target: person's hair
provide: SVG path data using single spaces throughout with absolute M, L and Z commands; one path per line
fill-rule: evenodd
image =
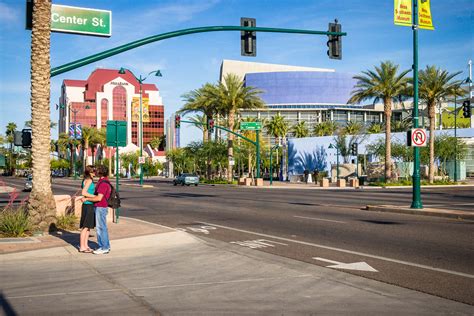
M 85 167 L 84 176 L 84 180 L 88 179 L 92 179 L 91 173 L 95 173 L 95 169 L 94 166 L 90 165 L 88 165 Z
M 104 177 L 108 176 L 108 167 L 104 165 L 98 165 L 96 168 L 96 174 L 100 177 Z

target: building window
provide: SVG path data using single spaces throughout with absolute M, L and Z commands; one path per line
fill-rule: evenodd
M 108 119 L 108 100 L 104 98 L 104 99 L 101 100 L 101 125 L 102 127 L 106 127 L 106 123 Z
M 126 121 L 127 120 L 126 113 L 126 103 L 127 97 L 126 90 L 124 87 L 120 86 L 116 86 L 113 90 L 113 116 L 114 120 Z

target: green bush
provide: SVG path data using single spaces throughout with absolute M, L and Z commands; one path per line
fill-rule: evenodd
M 73 230 L 77 228 L 77 223 L 78 219 L 77 218 L 74 214 L 69 214 L 71 215 L 64 215 L 57 217 L 57 221 L 56 225 L 58 229 L 67 230 Z
M 221 178 L 213 179 L 209 179 L 201 178 L 200 181 L 201 183 L 208 184 L 237 184 L 237 181 L 228 181 L 225 179 Z
M 6 237 L 20 237 L 25 236 L 27 232 L 31 229 L 30 223 L 28 219 L 28 215 L 24 207 L 20 207 L 18 208 L 7 208 L 0 212 L 0 234 Z

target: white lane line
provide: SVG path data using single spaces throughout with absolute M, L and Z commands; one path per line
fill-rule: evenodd
M 201 222 L 201 224 L 209 225 L 226 229 L 265 237 L 290 242 L 331 250 L 367 257 L 401 264 L 425 269 L 440 272 L 461 276 L 469 278 L 474 279 L 474 275 L 440 268 L 399 260 L 371 254 L 333 247 L 312 243 L 308 242 L 300 241 L 282 237 L 266 234 L 249 231 L 221 225 L 214 224 L 206 222 Z
M 331 220 L 325 219 L 312 217 L 296 216 L 294 216 L 292 217 L 298 218 L 314 220 L 321 221 L 331 222 L 338 223 L 345 223 L 343 224 L 347 223 L 343 221 Z
M 207 282 L 186 283 L 182 284 L 159 285 L 155 286 L 143 287 L 130 288 L 131 291 L 157 289 L 164 288 L 183 287 L 200 286 L 211 285 L 228 284 L 248 282 L 256 282 L 276 280 L 298 278 L 302 278 L 315 277 L 309 274 L 305 274 L 303 275 L 299 275 L 283 277 L 263 278 L 243 279 L 231 280 L 227 281 Z M 123 289 L 105 289 L 103 290 L 74 291 L 68 292 L 60 292 L 44 294 L 21 295 L 13 296 L 7 296 L 8 299 L 14 299 L 37 298 L 43 297 L 62 296 L 72 295 L 89 294 L 95 293 L 114 292 L 121 292 Z

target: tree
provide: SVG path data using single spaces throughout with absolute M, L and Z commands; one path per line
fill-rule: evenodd
M 309 134 L 309 130 L 305 123 L 305 121 L 300 121 L 302 122 L 298 122 L 297 124 L 293 126 L 292 130 L 296 138 L 303 138 L 308 136 Z
M 166 139 L 165 135 L 160 135 L 162 136 L 154 137 L 150 140 L 149 144 L 152 148 L 157 149 L 164 148 L 165 143 Z
M 337 131 L 338 127 L 336 123 L 332 121 L 327 121 L 316 124 L 313 129 L 313 134 L 320 137 L 323 136 L 330 136 L 334 134 Z
M 93 127 L 88 127 L 84 126 L 82 129 L 82 133 L 81 144 L 83 151 L 83 168 L 85 171 L 85 166 L 87 165 L 88 151 L 90 143 L 94 138 L 97 132 L 97 129 Z
M 378 123 L 374 122 L 367 128 L 367 133 L 370 134 L 376 134 L 381 133 L 383 129 L 383 125 L 382 123 Z
M 218 101 L 219 101 L 221 112 L 227 116 L 230 131 L 234 131 L 234 125 L 236 113 L 240 110 L 247 109 L 264 108 L 265 106 L 264 102 L 259 96 L 262 92 L 262 91 L 250 86 L 245 86 L 241 79 L 235 74 L 228 74 L 224 77 L 224 81 L 219 83 L 218 87 L 219 97 Z M 231 133 L 228 134 L 228 158 L 229 164 L 227 177 L 230 182 L 233 177 L 233 168 L 230 164 L 231 159 L 233 159 L 233 145 L 234 135 Z
M 268 134 L 273 136 L 278 143 L 278 138 L 286 136 L 288 132 L 289 128 L 289 124 L 285 119 L 284 117 L 279 114 L 278 114 L 274 116 L 267 122 L 266 121 L 265 127 L 267 131 Z
M 343 133 L 349 135 L 356 135 L 361 134 L 364 129 L 364 127 L 360 122 L 350 121 L 349 121 L 343 129 Z
M 391 149 L 390 145 L 391 139 L 391 126 L 392 106 L 393 102 L 401 101 L 402 97 L 406 95 L 409 80 L 406 76 L 410 70 L 406 70 L 398 73 L 399 66 L 389 61 L 383 61 L 380 65 L 375 67 L 375 71 L 371 70 L 363 71 L 362 74 L 353 77 L 357 82 L 348 103 L 359 103 L 372 99 L 374 103 L 382 101 L 384 105 L 385 125 L 385 142 L 386 146 L 385 161 L 385 181 L 389 180 L 392 176 L 391 163 Z
M 91 138 L 89 143 L 91 147 L 92 159 L 92 164 L 95 164 L 95 156 L 96 156 L 95 152 L 97 148 L 97 146 L 100 146 L 101 151 L 99 156 L 99 160 L 101 161 L 103 157 L 104 146 L 105 148 L 106 146 L 106 128 L 101 128 L 95 130 L 92 137 Z M 110 166 L 109 173 L 111 168 Z
M 34 226 L 44 231 L 53 228 L 56 221 L 56 207 L 52 193 L 50 174 L 50 156 L 49 152 L 50 132 L 50 39 L 51 13 L 51 0 L 33 1 L 31 44 L 31 114 L 32 122 L 31 126 L 33 135 L 32 140 L 32 164 L 33 186 L 28 202 L 29 218 Z
M 9 165 L 8 163 L 10 174 L 11 172 L 12 176 L 15 170 L 14 155 L 14 132 L 16 131 L 17 125 L 13 122 L 9 122 L 6 127 L 6 138 L 7 144 L 8 142 L 10 146 L 9 151 Z
M 198 115 L 198 114 L 188 119 L 192 122 L 198 123 L 200 124 L 195 124 L 195 128 L 196 127 L 202 131 L 203 135 L 203 142 L 206 142 L 207 140 L 211 140 L 211 134 L 207 127 L 207 116 L 203 115 Z
M 462 81 L 455 81 L 452 79 L 462 72 L 450 73 L 448 71 L 439 69 L 434 66 L 427 66 L 426 69 L 419 71 L 419 78 L 420 84 L 419 91 L 420 99 L 427 105 L 430 124 L 430 137 L 429 146 L 430 150 L 429 157 L 429 182 L 433 183 L 434 180 L 435 136 L 434 132 L 435 128 L 435 105 L 445 99 L 456 96 L 461 96 L 465 93 L 459 87 Z

